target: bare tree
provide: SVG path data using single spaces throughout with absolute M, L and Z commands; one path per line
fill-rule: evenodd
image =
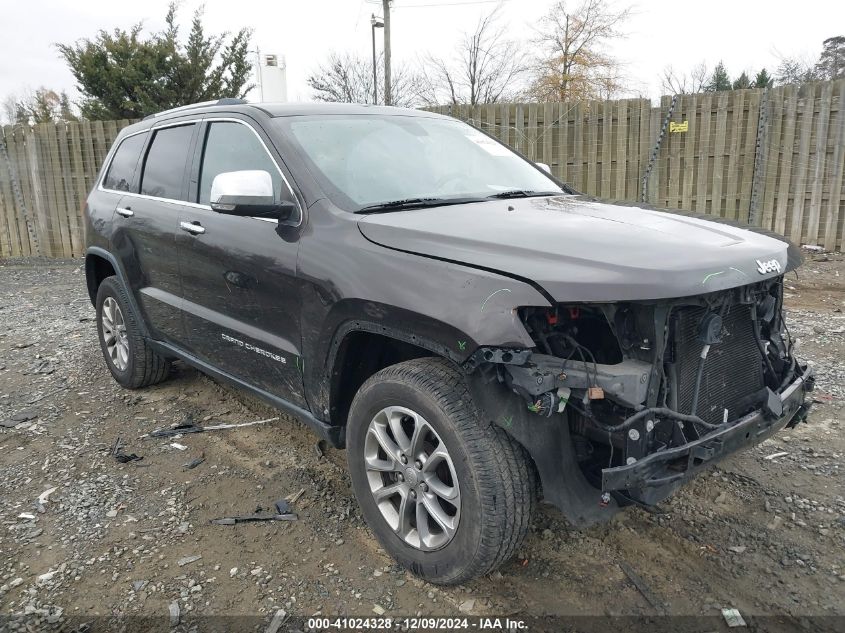
M 355 103 L 372 103 L 372 67 L 359 58 L 348 53 L 344 54 L 331 53 L 327 62 L 322 64 L 308 76 L 307 83 L 314 93 L 315 98 L 321 101 Z
M 805 58 L 798 56 L 779 56 L 779 64 L 775 72 L 775 80 L 779 85 L 796 84 L 806 83 L 817 79 L 814 72 L 813 64 Z
M 774 78 L 778 84 L 800 84 L 815 81 L 831 80 L 845 77 L 845 36 L 837 36 L 824 40 L 822 50 L 818 60 L 814 62 L 805 55 L 799 55 L 787 56 L 778 54 L 779 64 L 775 72 Z
M 13 124 L 16 123 L 18 117 L 17 98 L 13 93 L 3 98 L 2 105 L 3 121 L 9 124 Z
M 691 69 L 690 73 L 679 73 L 670 65 L 665 67 L 661 76 L 661 86 L 663 94 L 694 94 L 704 92 L 710 77 L 706 62 L 702 61 Z
M 628 81 L 626 75 L 624 74 L 622 64 L 617 62 L 616 60 L 610 59 L 607 64 L 602 73 L 595 75 L 594 80 L 594 84 L 595 96 L 600 99 L 609 100 L 619 96 L 628 87 Z
M 423 62 L 426 81 L 425 101 L 431 105 L 447 103 L 471 105 L 493 103 L 514 99 L 520 92 L 520 84 L 527 67 L 527 57 L 517 42 L 507 38 L 505 29 L 498 24 L 499 10 L 498 8 L 479 21 L 474 31 L 464 35 L 451 58 L 426 57 Z
M 307 82 L 317 100 L 327 102 L 335 102 L 373 104 L 373 69 L 372 60 L 348 53 L 331 53 L 327 61 L 308 76 Z M 420 75 L 410 67 L 394 64 L 391 70 L 391 105 L 402 107 L 414 107 L 422 102 L 421 90 L 424 85 Z M 380 57 L 376 62 L 376 74 L 379 85 L 383 85 L 383 64 Z M 384 103 L 384 91 L 379 91 L 379 105 Z
M 614 96 L 624 88 L 624 79 L 621 74 L 619 62 L 605 52 L 604 47 L 610 40 L 624 36 L 619 27 L 630 17 L 631 8 L 613 10 L 606 0 L 583 0 L 576 5 L 565 0 L 559 0 L 541 21 L 536 41 L 542 53 L 537 61 L 530 93 L 533 98 L 545 101 L 563 101 Z
M 57 92 L 42 86 L 34 91 L 28 89 L 21 95 L 10 94 L 3 100 L 2 108 L 5 119 L 12 124 L 36 125 L 40 123 L 77 120 L 72 108 L 67 94 L 63 91 Z

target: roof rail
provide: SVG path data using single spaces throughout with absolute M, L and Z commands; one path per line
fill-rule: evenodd
M 231 98 L 227 97 L 225 98 L 221 98 L 217 100 L 216 105 L 244 105 L 249 103 L 246 100 L 238 98 Z
M 248 103 L 247 101 L 237 98 L 227 98 L 229 97 L 216 100 L 212 100 L 176 107 L 146 116 L 143 120 L 153 119 L 163 115 L 192 109 L 202 107 L 214 105 L 244 105 Z

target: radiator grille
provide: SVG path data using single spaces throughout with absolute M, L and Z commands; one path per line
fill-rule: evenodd
M 760 390 L 764 385 L 762 359 L 754 338 L 750 306 L 736 305 L 731 307 L 723 319 L 722 342 L 711 347 L 705 363 L 697 413 L 706 422 L 717 424 L 723 422 L 723 409 L 728 408 L 728 419 L 732 420 L 747 412 L 736 409 L 743 398 Z M 690 413 L 702 345 L 696 340 L 700 321 L 707 310 L 702 307 L 686 307 L 675 311 L 674 331 L 678 410 L 683 413 Z

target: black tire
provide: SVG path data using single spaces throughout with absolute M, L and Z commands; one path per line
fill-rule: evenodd
M 365 519 L 386 551 L 411 572 L 429 582 L 444 585 L 459 584 L 490 572 L 512 557 L 526 535 L 536 499 L 536 477 L 533 465 L 522 447 L 498 427 L 482 419 L 471 397 L 464 377 L 454 365 L 444 359 L 424 358 L 400 363 L 379 371 L 365 382 L 356 395 L 351 406 L 346 433 L 348 462 L 354 491 Z M 461 495 L 460 517 L 453 539 L 439 550 L 423 551 L 405 542 L 391 527 L 382 515 L 371 492 L 366 473 L 364 447 L 368 428 L 375 415 L 387 406 L 401 406 L 419 413 L 440 436 L 453 461 Z
M 116 276 L 111 276 L 102 281 L 98 289 L 96 304 L 96 318 L 98 334 L 101 349 L 108 368 L 116 381 L 125 388 L 135 389 L 145 387 L 161 382 L 168 376 L 170 369 L 170 362 L 151 349 L 141 334 L 134 314 L 130 309 L 125 289 Z M 112 298 L 117 304 L 122 314 L 125 326 L 128 345 L 128 363 L 124 370 L 117 368 L 108 351 L 103 328 L 103 305 L 108 298 Z

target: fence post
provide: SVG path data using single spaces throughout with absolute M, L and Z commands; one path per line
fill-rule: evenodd
M 653 166 L 656 160 L 667 128 L 678 98 L 677 94 L 673 96 L 666 114 L 664 118 L 654 146 L 650 155 L 647 166 L 642 177 L 641 202 L 647 202 L 648 194 L 647 192 L 649 179 Z
M 845 78 L 837 82 L 839 95 L 837 116 L 835 121 L 832 125 L 831 136 L 833 143 L 833 152 L 832 161 L 833 169 L 829 179 L 830 188 L 824 232 L 824 239 L 823 246 L 828 250 L 835 250 L 838 244 L 840 250 L 845 250 L 845 222 L 843 222 L 837 240 L 837 228 L 840 203 L 845 186 L 845 143 Z
M 6 164 L 11 183 L 12 192 L 15 199 L 15 203 L 21 211 L 30 239 L 30 243 L 35 247 L 36 254 L 40 256 L 42 255 L 40 244 L 33 224 L 30 219 L 20 186 L 16 169 L 12 162 L 7 149 L 5 138 L 0 138 L 0 156 Z
M 32 207 L 33 221 L 41 238 L 39 242 L 39 248 L 46 257 L 61 257 L 55 253 L 60 252 L 61 248 L 56 248 L 50 213 L 47 191 L 42 180 L 42 172 L 50 169 L 49 164 L 45 159 L 44 153 L 39 147 L 40 142 L 35 128 L 29 126 L 25 133 L 25 138 L 30 176 L 30 183 L 32 190 Z M 49 178 L 49 173 L 44 173 L 45 178 Z M 42 241 L 47 243 L 42 246 Z
M 748 223 L 755 226 L 760 224 L 758 215 L 761 184 L 765 179 L 765 173 L 767 166 L 764 161 L 768 128 L 768 110 L 769 90 L 767 86 L 763 91 L 760 102 L 755 149 L 755 157 L 753 166 L 750 203 L 749 208 Z

